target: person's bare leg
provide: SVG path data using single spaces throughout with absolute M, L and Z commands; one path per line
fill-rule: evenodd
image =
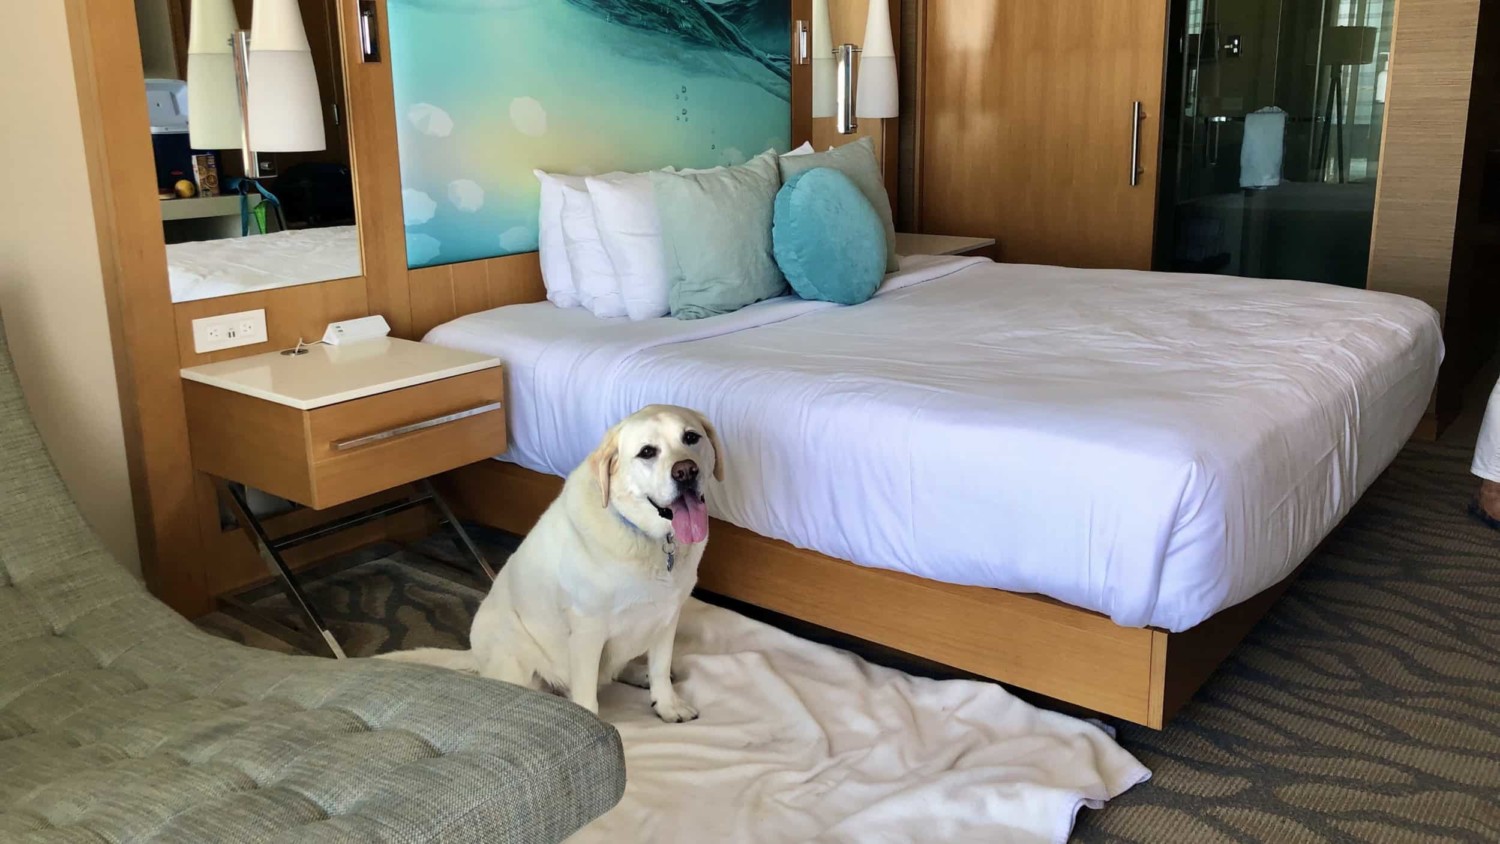
M 1497 383 L 1489 398 L 1478 436 L 1471 468 L 1472 473 L 1480 478 L 1481 484 L 1470 506 L 1471 513 L 1491 528 L 1500 529 L 1500 481 L 1500 444 L 1500 383 Z
M 1500 525 L 1500 483 L 1488 480 L 1482 480 L 1475 499 L 1475 504 L 1479 512 L 1494 522 Z

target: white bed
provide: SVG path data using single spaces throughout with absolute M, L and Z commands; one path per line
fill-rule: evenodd
M 253 236 L 178 243 L 167 245 L 170 288 L 173 302 L 191 301 L 296 284 L 345 278 L 362 274 L 358 229 L 353 225 L 285 231 Z
M 1403 297 L 1309 283 L 998 264 L 980 259 L 914 257 L 867 304 L 846 308 L 786 298 L 707 320 L 610 321 L 543 303 L 506 307 L 461 318 L 431 331 L 427 341 L 498 355 L 509 367 L 511 450 L 503 457 L 535 471 L 563 475 L 586 456 L 609 424 L 650 401 L 700 408 L 716 423 L 726 445 L 728 480 L 709 499 L 713 515 L 748 529 L 838 558 L 953 583 L 1040 594 L 1107 615 L 1120 625 L 1184 630 L 1282 580 L 1332 528 L 1404 444 L 1425 411 L 1442 355 L 1438 317 L 1427 305 Z

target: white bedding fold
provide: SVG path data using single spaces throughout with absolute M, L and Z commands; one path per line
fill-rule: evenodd
M 274 232 L 270 234 L 168 244 L 169 283 L 173 302 L 183 302 L 236 294 L 286 285 L 346 278 L 361 275 L 361 261 L 358 228 L 353 225 Z
M 838 558 L 949 582 L 1039 593 L 1106 614 L 1122 625 L 1185 629 L 1283 579 L 1328 532 L 1399 450 L 1425 410 L 1442 354 L 1437 317 L 1427 305 L 1402 297 L 1307 283 L 994 264 L 976 259 L 926 259 L 907 264 L 871 302 L 850 308 L 781 300 L 701 323 L 606 323 L 544 304 L 505 308 L 460 319 L 433 331 L 428 340 L 497 354 L 511 367 L 512 459 L 529 468 L 563 475 L 586 455 L 608 424 L 649 402 L 679 403 L 708 413 L 726 443 L 728 480 L 709 499 L 715 516 Z

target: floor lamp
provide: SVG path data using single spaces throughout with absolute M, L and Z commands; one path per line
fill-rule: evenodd
M 1331 136 L 1336 135 L 1338 183 L 1346 183 L 1348 163 L 1344 132 L 1345 118 L 1345 104 L 1343 80 L 1345 67 L 1371 64 L 1374 59 L 1378 28 L 1363 26 L 1337 26 L 1326 29 L 1321 47 L 1321 64 L 1330 68 L 1329 73 L 1328 94 L 1326 98 L 1317 159 L 1319 179 L 1325 178 Z

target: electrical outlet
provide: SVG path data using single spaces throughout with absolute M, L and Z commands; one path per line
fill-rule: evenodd
M 195 353 L 203 353 L 268 342 L 266 318 L 264 309 L 220 315 L 192 320 Z

